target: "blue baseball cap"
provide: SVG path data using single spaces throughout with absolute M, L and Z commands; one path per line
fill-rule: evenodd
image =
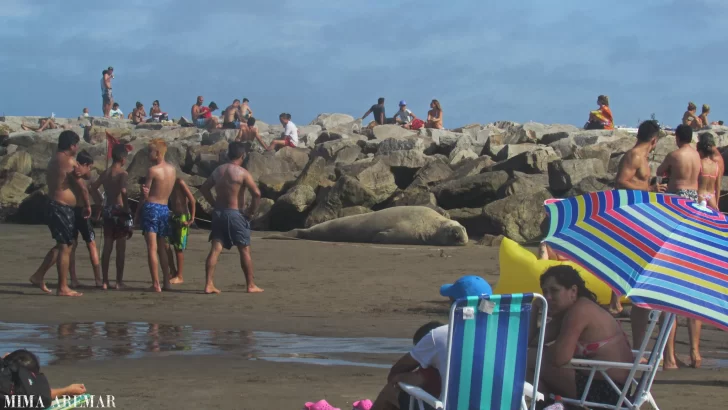
M 440 294 L 445 297 L 449 297 L 455 299 L 455 300 L 469 296 L 492 295 L 492 288 L 483 278 L 473 275 L 468 275 L 460 278 L 452 284 L 446 284 L 441 287 Z
M 401 100 L 399 103 L 399 106 L 406 106 L 407 104 L 405 100 Z

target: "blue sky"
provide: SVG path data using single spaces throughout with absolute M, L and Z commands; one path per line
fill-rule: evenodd
M 155 98 L 173 116 L 187 115 L 198 94 L 224 108 L 236 98 L 249 98 L 256 117 L 271 124 L 281 112 L 290 112 L 295 123 L 306 124 L 320 112 L 343 112 L 359 117 L 381 96 L 386 97 L 388 116 L 394 115 L 398 101 L 405 98 L 416 115 L 425 116 L 430 99 L 438 98 L 443 106 L 445 127 L 505 120 L 583 125 L 599 94 L 608 94 L 617 124 L 634 125 L 654 112 L 664 124 L 677 125 L 688 101 L 712 106 L 711 120 L 728 119 L 728 69 L 727 38 L 728 0 L 653 0 L 596 2 L 579 0 L 539 1 L 431 1 L 216 0 L 212 2 L 169 0 L 106 2 L 71 0 L 3 0 L 0 9 L 0 97 L 0 112 L 9 115 L 38 115 L 77 116 L 85 106 L 96 116 L 101 112 L 100 72 L 109 65 L 115 66 L 114 97 L 126 114 L 137 100 L 149 107 Z

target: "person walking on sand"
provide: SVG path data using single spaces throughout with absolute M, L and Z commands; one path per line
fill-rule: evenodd
M 172 214 L 170 221 L 170 245 L 168 248 L 168 256 L 170 267 L 171 277 L 170 284 L 180 284 L 184 282 L 183 276 L 184 260 L 184 251 L 187 246 L 188 232 L 189 226 L 195 221 L 196 201 L 194 196 L 185 182 L 181 178 L 177 178 L 170 198 L 170 202 Z M 176 270 L 174 262 L 176 254 Z M 171 251 L 174 247 L 175 255 Z
M 657 192 L 665 192 L 665 186 L 661 184 L 650 185 L 649 182 L 651 173 L 649 161 L 649 155 L 655 149 L 660 131 L 659 124 L 653 120 L 643 121 L 638 128 L 636 145 L 624 154 L 618 165 L 618 170 L 615 180 L 615 189 L 639 190 Z M 642 341 L 648 320 L 649 310 L 636 307 L 632 308 L 633 345 L 638 346 Z M 623 309 L 617 294 L 613 292 L 611 296 L 609 311 L 614 316 L 618 316 L 622 313 Z
M 91 207 L 88 190 L 80 178 L 73 172 L 77 164 L 74 157 L 78 151 L 79 137 L 74 131 L 66 130 L 59 135 L 57 152 L 48 163 L 46 177 L 50 199 L 48 206 L 47 223 L 52 236 L 56 243 L 55 247 L 58 251 L 57 263 L 58 279 L 57 296 L 82 296 L 82 293 L 71 290 L 68 285 L 67 278 L 70 262 L 70 256 L 73 243 L 76 224 L 74 208 L 80 201 L 83 208 L 82 216 L 85 220 L 91 216 Z M 31 276 L 30 282 L 45 292 L 50 293 L 44 282 L 44 274 Z
M 141 210 L 141 218 L 140 224 L 147 244 L 148 261 L 152 282 L 151 290 L 158 292 L 170 289 L 169 265 L 166 238 L 170 236 L 169 227 L 169 211 L 168 202 L 176 180 L 176 168 L 165 161 L 167 146 L 163 139 L 155 138 L 149 144 L 149 157 L 151 165 L 148 171 L 143 188 L 143 200 L 139 203 L 138 210 Z M 158 271 L 158 262 L 161 266 L 163 277 L 163 287 L 160 287 Z M 138 216 L 135 220 L 140 220 Z
M 667 192 L 689 199 L 695 202 L 699 201 L 698 195 L 699 181 L 701 170 L 701 157 L 697 150 L 691 146 L 693 130 L 689 125 L 681 124 L 675 131 L 676 141 L 678 149 L 668 154 L 657 170 L 657 176 L 668 176 Z M 688 327 L 690 342 L 691 367 L 700 367 L 702 361 L 699 351 L 699 343 L 702 321 L 694 319 L 688 319 Z M 671 331 L 665 350 L 664 369 L 674 369 L 678 368 L 674 347 L 677 322 Z
M 102 212 L 103 222 L 104 244 L 102 252 L 102 259 L 103 289 L 109 288 L 109 272 L 111 253 L 116 242 L 116 282 L 114 288 L 118 290 L 124 288 L 123 279 L 125 260 L 126 241 L 133 235 L 133 220 L 128 203 L 127 190 L 126 191 L 128 175 L 124 168 L 128 155 L 128 151 L 124 145 L 115 145 L 112 149 L 112 165 L 100 175 L 91 188 L 92 192 L 98 192 L 98 187 L 103 186 L 106 199 Z
M 214 286 L 214 274 L 217 262 L 223 248 L 229 249 L 236 245 L 240 254 L 241 266 L 246 278 L 248 293 L 255 293 L 264 292 L 254 284 L 253 265 L 250 250 L 250 221 L 258 209 L 261 197 L 260 191 L 251 174 L 242 167 L 245 155 L 245 144 L 234 140 L 229 146 L 227 155 L 230 162 L 217 167 L 212 174 L 199 189 L 208 203 L 214 204 L 210 236 L 211 248 L 206 261 L 206 283 L 204 291 L 207 294 L 217 294 L 221 291 Z M 250 191 L 252 198 L 246 213 L 240 210 L 244 203 L 244 197 L 246 189 Z M 214 186 L 217 197 L 213 197 L 211 190 Z

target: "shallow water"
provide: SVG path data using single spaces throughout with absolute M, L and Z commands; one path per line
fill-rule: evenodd
M 185 326 L 154 324 L 139 322 L 113 322 L 67 323 L 56 325 L 46 325 L 0 322 L 0 354 L 23 348 L 33 352 L 39 357 L 42 366 L 60 363 L 70 363 L 82 360 L 101 360 L 115 358 L 139 358 L 152 356 L 226 354 L 246 357 L 251 360 L 306 363 L 321 365 L 341 365 L 388 368 L 392 364 L 384 357 L 380 363 L 368 361 L 350 361 L 331 356 L 404 354 L 413 346 L 410 339 L 378 338 L 334 338 L 303 336 L 294 334 L 233 330 L 206 330 Z

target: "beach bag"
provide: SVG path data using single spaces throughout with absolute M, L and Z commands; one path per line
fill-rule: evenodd
M 414 130 L 418 130 L 422 128 L 425 124 L 424 121 L 423 121 L 419 119 L 414 119 L 411 123 L 411 129 Z

